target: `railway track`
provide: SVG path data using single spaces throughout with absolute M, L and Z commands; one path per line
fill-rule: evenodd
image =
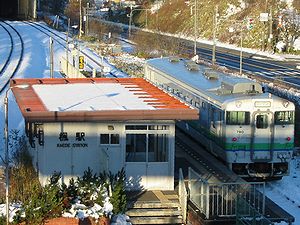
M 58 35 L 49 29 L 39 24 L 31 22 L 25 21 L 22 22 L 38 30 L 49 37 L 53 37 L 52 38 L 54 41 L 65 49 L 66 49 L 66 39 L 63 37 L 59 35 Z M 91 60 L 92 60 L 92 57 L 89 56 L 80 50 L 78 50 L 80 53 L 84 55 Z M 86 65 L 89 69 L 93 69 L 93 67 L 87 63 L 86 64 Z M 70 49 L 68 49 L 68 52 L 71 53 Z M 62 41 L 64 42 L 61 42 Z
M 11 45 L 9 53 L 7 59 L 6 59 L 4 64 L 0 71 L 0 93 L 1 93 L 5 90 L 9 83 L 10 79 L 12 79 L 18 71 L 20 67 L 23 60 L 24 52 L 24 43 L 22 37 L 18 31 L 8 22 L 1 20 L 0 21 L 0 26 L 6 31 L 9 36 L 10 40 L 10 45 Z
M 36 23 L 26 21 L 28 22 L 23 22 L 31 26 L 48 36 L 51 37 L 65 49 L 66 47 L 66 40 L 65 35 L 62 35 L 61 33 L 53 31 L 53 30 L 43 25 Z M 103 69 L 103 65 L 98 61 L 94 58 L 99 58 L 99 56 L 94 53 L 92 52 L 85 52 L 88 50 L 81 49 L 83 50 L 79 49 L 77 50 L 88 59 L 91 63 L 86 65 L 92 70 L 94 68 L 98 70 L 99 69 Z M 120 76 L 120 71 L 119 71 L 116 69 L 114 69 L 107 74 L 109 77 L 124 77 L 124 73 Z M 95 54 L 95 57 L 91 56 L 92 55 L 93 55 Z M 96 68 L 93 66 L 94 64 L 96 67 Z M 68 50 L 69 52 L 71 51 L 69 50 Z M 106 59 L 101 59 L 104 60 Z

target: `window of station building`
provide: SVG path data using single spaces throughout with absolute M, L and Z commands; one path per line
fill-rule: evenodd
M 259 114 L 261 115 L 257 115 L 256 118 L 256 128 L 259 129 L 266 129 L 268 126 L 268 115 L 266 114 Z
M 119 144 L 119 138 L 120 140 L 119 135 L 120 134 L 111 134 L 110 137 L 110 144 Z
M 147 130 L 147 125 L 126 125 L 125 128 L 127 130 Z
M 102 145 L 115 144 L 119 144 L 119 134 L 100 134 L 100 144 Z
M 146 134 L 126 134 L 126 162 L 146 162 L 146 143 L 147 139 L 146 138 Z
M 125 128 L 127 130 L 169 130 L 170 128 L 170 126 L 168 125 L 126 125 Z
M 226 116 L 226 124 L 229 125 L 250 125 L 250 112 L 240 111 L 227 111 Z
M 277 111 L 279 112 L 275 112 L 274 118 L 275 117 L 274 121 L 275 125 L 280 125 L 293 124 L 294 122 L 294 112 L 292 111 Z
M 168 160 L 169 145 L 168 136 L 167 134 L 149 134 L 148 137 L 148 162 L 167 162 Z
M 169 130 L 169 125 L 149 125 L 148 128 L 150 130 Z

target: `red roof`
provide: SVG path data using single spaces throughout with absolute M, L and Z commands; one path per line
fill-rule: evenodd
M 51 79 L 12 79 L 9 86 L 14 87 L 12 90 L 23 116 L 27 121 L 40 122 L 63 121 L 96 121 L 113 120 L 117 121 L 130 120 L 193 120 L 198 119 L 198 110 L 194 109 L 158 88 L 142 78 L 80 78 L 76 79 L 55 78 Z M 66 111 L 52 111 L 47 108 L 44 103 L 45 99 L 41 99 L 38 92 L 37 94 L 32 85 L 58 85 L 63 84 L 67 85 L 72 84 L 102 84 L 105 83 L 118 84 L 125 88 L 148 106 L 152 106 L 155 110 L 142 109 L 138 110 L 88 110 Z M 30 86 L 24 89 L 18 88 L 19 86 L 25 84 Z M 58 102 L 64 100 L 63 96 L 57 99 Z M 77 95 L 81 93 L 73 93 Z

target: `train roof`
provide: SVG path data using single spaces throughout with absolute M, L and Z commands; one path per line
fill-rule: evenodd
M 200 65 L 188 60 L 182 59 L 176 59 L 168 57 L 162 58 L 156 58 L 147 60 L 147 64 L 159 71 L 181 82 L 190 88 L 194 89 L 194 91 L 200 92 L 202 96 L 209 97 L 216 103 L 221 104 L 225 103 L 225 101 L 244 97 L 263 98 L 267 97 L 267 94 L 263 94 L 262 87 L 259 83 L 246 78 L 238 77 L 214 70 L 209 67 L 204 65 Z

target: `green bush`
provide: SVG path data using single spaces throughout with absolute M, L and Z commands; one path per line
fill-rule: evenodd
M 116 214 L 124 213 L 126 209 L 127 200 L 126 196 L 125 187 L 125 183 L 126 177 L 124 168 L 122 168 L 122 170 L 117 173 L 114 178 L 114 181 L 112 185 L 112 195 L 110 199 L 111 204 L 112 202 L 113 208 L 113 213 Z
M 50 183 L 40 190 L 40 187 L 36 186 L 32 188 L 30 193 L 31 197 L 27 199 L 23 203 L 22 209 L 17 212 L 14 221 L 17 223 L 25 222 L 27 224 L 34 225 L 38 225 L 43 224 L 45 220 L 50 218 L 59 217 L 63 210 L 63 199 L 61 195 L 61 190 L 60 186 L 58 182 L 61 177 L 60 173 L 55 172 L 50 179 Z M 21 216 L 25 214 L 25 218 Z
M 106 172 L 100 173 L 100 179 L 104 181 L 108 181 L 105 184 L 108 191 L 109 189 L 110 201 L 113 206 L 113 213 L 115 214 L 124 213 L 126 209 L 127 200 L 126 196 L 125 187 L 125 183 L 126 177 L 124 168 L 121 168 L 123 169 L 116 174 L 114 176 L 111 172 L 107 173 Z

